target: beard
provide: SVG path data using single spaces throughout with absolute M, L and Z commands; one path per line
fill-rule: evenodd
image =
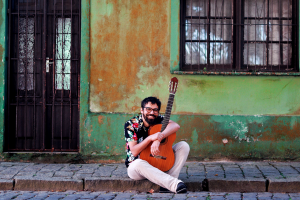
M 155 123 L 155 119 L 156 121 L 157 116 L 149 114 L 148 115 L 146 114 L 147 115 L 143 114 L 143 116 L 146 122 L 150 125 L 156 124 Z M 152 119 L 151 117 L 151 119 L 147 117 L 152 116 L 155 118 Z

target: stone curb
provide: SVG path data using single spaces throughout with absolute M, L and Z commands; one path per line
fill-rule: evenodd
M 211 192 L 266 192 L 266 180 L 264 179 L 227 179 L 223 178 L 225 179 L 208 179 L 208 190 Z
M 285 193 L 296 193 L 300 192 L 300 180 L 297 178 L 289 178 L 285 179 L 268 179 L 269 184 L 268 187 L 268 192 Z
M 0 190 L 13 190 L 14 184 L 14 180 L 10 180 L 0 179 Z
M 17 177 L 13 180 L 0 179 L 0 190 L 43 191 L 62 191 L 71 190 L 80 191 L 84 190 L 93 191 L 109 191 L 113 192 L 130 191 L 130 190 L 134 191 L 147 192 L 152 188 L 156 193 L 159 189 L 159 186 L 147 180 L 136 181 L 129 178 L 103 177 L 99 178 L 93 177 L 88 177 L 83 180 L 77 179 L 70 179 L 55 177 L 50 178 L 48 177 L 26 177 Z M 200 176 L 191 177 L 182 179 L 185 183 L 189 191 L 194 192 L 206 191 L 213 192 L 267 192 L 296 193 L 300 192 L 300 181 L 298 178 L 276 179 L 270 179 L 266 180 L 261 178 L 245 179 L 212 178 L 206 179 Z
M 44 179 L 38 178 L 33 178 L 31 177 L 27 178 L 23 177 L 21 178 L 15 178 L 15 185 L 14 190 L 31 191 L 31 190 L 36 191 L 60 191 L 73 190 L 77 191 L 84 190 L 83 184 L 83 180 L 66 179 L 62 178 L 42 178 Z
M 142 180 L 138 181 L 130 179 L 131 178 L 121 178 L 123 179 L 117 178 L 112 178 L 109 177 L 105 178 L 100 178 L 102 179 L 96 178 L 85 178 L 85 184 L 84 188 L 85 190 L 94 191 L 113 191 L 117 192 L 131 190 L 135 190 L 143 192 L 147 192 L 151 189 L 155 190 L 153 191 L 157 191 L 159 190 L 159 186 L 147 180 Z

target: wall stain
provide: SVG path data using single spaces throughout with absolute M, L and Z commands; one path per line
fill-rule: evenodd
M 269 82 L 267 81 L 272 82 L 279 82 L 280 80 L 280 78 L 273 78 L 271 79 L 266 79 L 263 81 Z
M 135 103 L 130 99 L 132 95 L 136 93 L 136 85 L 154 85 L 161 74 L 167 74 L 169 71 L 169 45 L 168 24 L 169 22 L 167 13 L 168 4 L 168 0 L 136 1 L 116 1 L 108 0 L 105 2 L 91 2 L 91 25 L 93 28 L 91 32 L 91 79 L 90 100 L 93 101 L 93 110 L 99 111 L 114 112 L 124 109 L 122 102 L 125 99 L 129 99 L 130 106 Z M 110 16 L 103 15 L 95 10 L 99 7 L 108 5 L 105 4 L 113 4 Z M 137 75 L 141 67 L 151 68 L 150 72 L 139 77 Z M 102 79 L 101 83 L 97 79 Z
M 99 125 L 102 125 L 103 124 L 103 120 L 104 116 L 99 115 L 98 117 L 98 121 Z
M 133 106 L 132 109 L 133 113 L 134 112 L 140 111 L 140 106 Z
M 3 4 L 3 0 L 0 0 L 0 12 L 1 10 L 0 19 L 0 25 L 1 27 L 4 22 L 2 14 Z
M 297 109 L 297 110 L 290 114 L 293 115 L 300 115 L 300 108 Z
M 209 88 L 219 88 L 219 89 L 223 87 L 223 81 L 218 81 L 208 80 L 210 81 L 204 80 L 187 80 L 185 81 L 188 88 L 189 87 L 197 87 L 195 88 L 199 89 L 204 92 Z
M 3 59 L 4 49 L 0 43 L 0 63 L 1 63 Z M 1 0 L 0 1 L 1 3 Z M 1 10 L 1 9 L 0 8 L 0 10 Z M 1 15 L 0 14 L 0 16 L 1 16 Z

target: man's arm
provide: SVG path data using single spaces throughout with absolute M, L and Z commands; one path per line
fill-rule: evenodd
M 174 133 L 178 131 L 180 127 L 176 122 L 170 120 L 169 123 L 163 132 L 159 132 L 155 134 L 158 134 L 158 139 L 153 142 L 151 146 L 151 154 L 154 155 L 159 155 L 159 146 L 161 141 L 165 138 Z
M 163 132 L 162 131 L 158 138 L 158 139 L 161 143 L 161 139 L 162 140 L 172 134 L 176 132 L 180 129 L 180 126 L 175 122 L 171 120 L 169 120 L 169 123 Z
M 138 141 L 134 141 L 128 142 L 128 144 L 130 148 L 131 153 L 132 153 L 134 157 L 135 155 L 135 157 L 139 155 L 141 151 L 142 151 L 148 146 L 150 142 L 158 140 L 158 137 L 160 132 L 155 134 L 154 134 L 147 137 L 146 138 L 146 139 L 139 143 L 136 142 Z

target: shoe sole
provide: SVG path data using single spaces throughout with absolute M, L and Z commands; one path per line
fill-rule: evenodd
M 185 188 L 183 188 L 175 192 L 178 193 L 186 193 L 187 191 L 187 189 Z

